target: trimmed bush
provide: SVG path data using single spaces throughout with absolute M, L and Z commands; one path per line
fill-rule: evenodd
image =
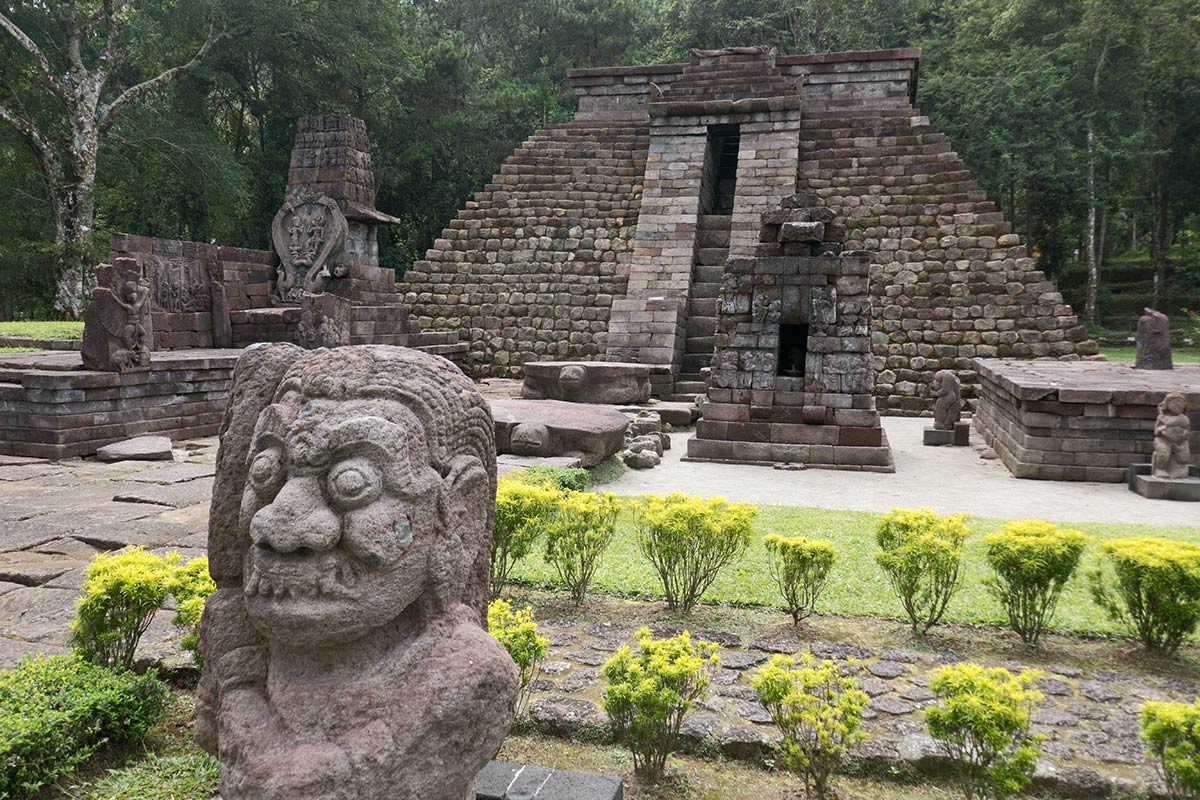
M 0 766 L 0 797 L 26 797 L 84 761 L 102 744 L 131 742 L 140 739 L 149 727 L 163 719 L 168 696 L 167 688 L 151 673 L 139 676 L 131 672 L 114 670 L 85 661 L 77 655 L 22 659 L 15 668 L 0 672 Z
M 506 478 L 497 483 L 496 509 L 491 552 L 489 589 L 493 599 L 499 597 L 507 584 L 512 567 L 519 560 L 527 556 L 562 498 L 562 490 L 536 482 L 532 483 Z
M 930 510 L 895 509 L 879 521 L 876 528 L 876 542 L 880 549 L 876 557 L 903 606 L 915 634 L 923 634 L 940 621 L 959 584 L 964 542 L 969 532 L 963 515 L 939 517 Z
M 866 736 L 859 729 L 868 695 L 859 689 L 855 680 L 843 674 L 841 667 L 828 660 L 816 664 L 811 654 L 805 654 L 801 666 L 797 668 L 795 658 L 777 655 L 753 679 L 753 688 L 784 738 L 777 751 L 787 767 L 803 774 L 806 795 L 822 800 L 829 796 L 830 779 L 841 762 L 844 752 Z M 847 666 L 852 669 L 855 664 L 852 660 Z
M 544 466 L 534 466 L 511 474 L 505 478 L 528 484 L 564 491 L 586 491 L 590 484 L 590 476 L 587 470 L 582 468 L 571 468 Z
M 602 670 L 608 685 L 604 692 L 603 706 L 612 722 L 617 738 L 632 750 L 635 772 L 642 778 L 653 783 L 662 778 L 668 756 L 677 749 L 680 728 L 691 705 L 706 695 L 711 669 L 717 665 L 716 645 L 700 641 L 693 643 L 687 631 L 673 638 L 654 640 L 648 628 L 638 631 L 638 649 L 636 653 L 626 644 L 604 666 Z
M 743 503 L 728 504 L 723 498 L 714 497 L 706 499 L 674 493 L 664 497 L 648 497 L 640 504 L 638 516 L 638 543 L 640 551 L 654 567 L 661 581 L 668 606 L 671 610 L 689 613 L 723 568 L 743 554 L 751 541 L 752 527 L 756 512 L 753 507 Z
M 581 605 L 603 554 L 614 538 L 616 519 L 620 509 L 620 501 L 612 495 L 574 492 L 562 497 L 556 512 L 547 525 L 545 558 L 554 566 L 576 605 Z
M 1011 628 L 1019 635 L 1025 644 L 1035 646 L 1053 614 L 1064 587 L 1075 571 L 1087 545 L 1088 538 L 1078 531 L 1061 529 L 1050 523 L 1042 521 L 1020 521 L 1008 524 L 1000 531 L 987 537 L 987 559 L 995 574 L 988 582 L 989 588 L 1004 608 Z
M 1029 733 L 1033 709 L 1044 697 L 1033 687 L 1041 672 L 1024 670 L 1018 677 L 1003 668 L 987 668 L 976 664 L 962 663 L 935 670 L 931 676 L 930 688 L 937 696 L 937 705 L 926 709 L 926 723 L 931 736 L 940 741 L 959 768 L 963 791 L 967 798 L 1001 797 L 1017 793 L 1030 783 L 1044 737 Z
M 826 583 L 835 558 L 835 549 L 827 542 L 799 537 L 787 538 L 772 534 L 765 537 L 763 541 L 769 555 L 770 572 L 783 597 L 786 609 L 792 617 L 795 625 L 815 612 L 815 605 Z
M 527 708 L 532 691 L 532 684 L 540 670 L 540 666 L 546 655 L 549 641 L 537 634 L 537 624 L 533 621 L 532 610 L 529 606 L 514 613 L 505 600 L 494 600 L 488 607 L 488 631 L 506 650 L 518 668 L 520 677 L 520 692 L 518 700 L 517 715 L 523 714 Z
M 1144 705 L 1141 718 L 1141 737 L 1146 743 L 1170 796 L 1176 800 L 1194 800 L 1200 797 L 1200 698 L 1193 704 L 1150 701 Z
M 185 630 L 180 646 L 192 655 L 197 666 L 202 666 L 202 658 L 199 650 L 200 622 L 206 599 L 217 588 L 208 571 L 208 561 L 206 557 L 200 557 L 189 562 L 175 571 L 167 581 L 167 590 L 177 603 L 176 613 L 172 620 L 174 625 Z
M 1174 654 L 1183 642 L 1200 625 L 1200 545 L 1155 538 L 1125 538 L 1102 543 L 1105 564 L 1091 574 L 1091 590 L 1095 600 L 1111 619 L 1125 627 L 1146 649 L 1168 655 Z
M 131 668 L 137 645 L 156 611 L 161 607 L 169 592 L 170 582 L 181 559 L 175 552 L 164 556 L 150 553 L 139 546 L 112 554 L 99 554 L 88 567 L 82 593 L 71 628 L 71 645 L 86 659 L 100 665 Z

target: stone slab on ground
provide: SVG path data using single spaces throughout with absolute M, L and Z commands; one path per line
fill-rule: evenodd
M 37 643 L 46 643 L 66 646 L 68 634 L 68 625 L 73 618 L 78 592 L 64 589 L 24 587 L 0 595 L 0 636 Z
M 38 586 L 43 585 L 69 571 L 86 565 L 87 561 L 66 555 L 35 552 L 27 550 L 0 554 L 0 581 L 20 584 L 24 586 Z
M 162 484 L 164 485 L 182 483 L 202 478 L 213 477 L 215 473 L 215 465 L 199 463 L 177 463 L 167 466 L 146 470 L 127 476 L 127 480 L 142 483 Z
M 157 484 L 147 484 L 117 492 L 113 497 L 114 502 L 123 503 L 143 503 L 175 508 L 179 508 L 210 501 L 212 493 L 213 478 L 199 478 L 186 482 L 163 485 Z
M 530 765 L 522 765 L 509 762 L 492 761 L 477 775 L 475 788 L 477 800 L 623 800 L 623 782 L 616 777 L 551 769 Z
M 651 394 L 650 369 L 648 364 L 604 361 L 551 361 L 547 362 L 527 362 L 524 366 L 525 377 L 520 396 L 527 399 L 552 399 L 579 403 L 606 404 L 641 403 L 649 400 Z
M 497 457 L 498 466 L 502 469 L 510 468 L 508 471 L 537 467 L 570 468 L 578 468 L 582 465 L 580 458 L 572 456 L 539 457 L 535 456 L 519 456 L 511 454 L 502 454 Z
M 11 669 L 23 658 L 30 655 L 43 655 L 47 656 L 64 655 L 70 653 L 70 649 L 64 646 L 41 642 L 31 642 L 0 636 L 0 670 Z
M 144 436 L 130 439 L 101 447 L 96 452 L 97 458 L 102 461 L 111 462 L 130 460 L 144 460 L 153 461 L 174 459 L 171 438 L 163 436 Z
M 101 550 L 115 550 L 130 546 L 139 546 L 149 549 L 165 546 L 182 542 L 200 531 L 195 526 L 166 522 L 155 516 L 121 525 L 103 524 L 82 529 L 73 533 L 72 537 Z
M 582 466 L 594 466 L 621 449 L 629 419 L 613 407 L 551 400 L 491 399 L 490 403 L 495 421 L 497 453 L 530 456 L 570 456 L 579 458 Z

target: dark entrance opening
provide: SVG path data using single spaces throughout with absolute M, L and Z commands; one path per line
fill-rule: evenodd
M 705 170 L 707 187 L 705 209 L 705 213 L 727 215 L 732 213 L 736 191 L 736 184 L 740 138 L 740 127 L 735 124 L 710 125 L 708 129 L 709 147 L 709 160 Z
M 782 376 L 795 377 L 802 377 L 805 373 L 805 366 L 809 328 L 808 324 L 780 324 L 780 343 L 778 366 L 778 374 Z

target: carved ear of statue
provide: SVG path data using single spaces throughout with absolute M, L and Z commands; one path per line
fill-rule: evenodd
M 453 602 L 459 602 L 471 608 L 483 620 L 486 616 L 488 569 L 495 501 L 493 480 L 487 469 L 476 456 L 458 456 L 451 461 L 439 487 L 438 510 L 443 535 L 444 563 L 433 564 L 434 583 L 443 607 Z M 453 587 L 465 587 L 459 592 Z

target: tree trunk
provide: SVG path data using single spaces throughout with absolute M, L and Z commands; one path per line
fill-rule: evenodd
M 1170 229 L 1167 202 L 1160 184 L 1154 188 L 1152 200 L 1151 245 L 1151 252 L 1154 271 L 1152 302 L 1152 307 L 1160 311 L 1165 280 L 1167 256 L 1170 245 Z
M 1087 280 L 1085 306 L 1085 319 L 1094 326 L 1097 322 L 1097 301 L 1099 277 L 1096 242 L 1096 191 L 1095 168 L 1095 137 L 1091 121 L 1089 119 L 1087 134 L 1088 165 L 1087 174 L 1087 183 L 1088 201 L 1086 239 Z

